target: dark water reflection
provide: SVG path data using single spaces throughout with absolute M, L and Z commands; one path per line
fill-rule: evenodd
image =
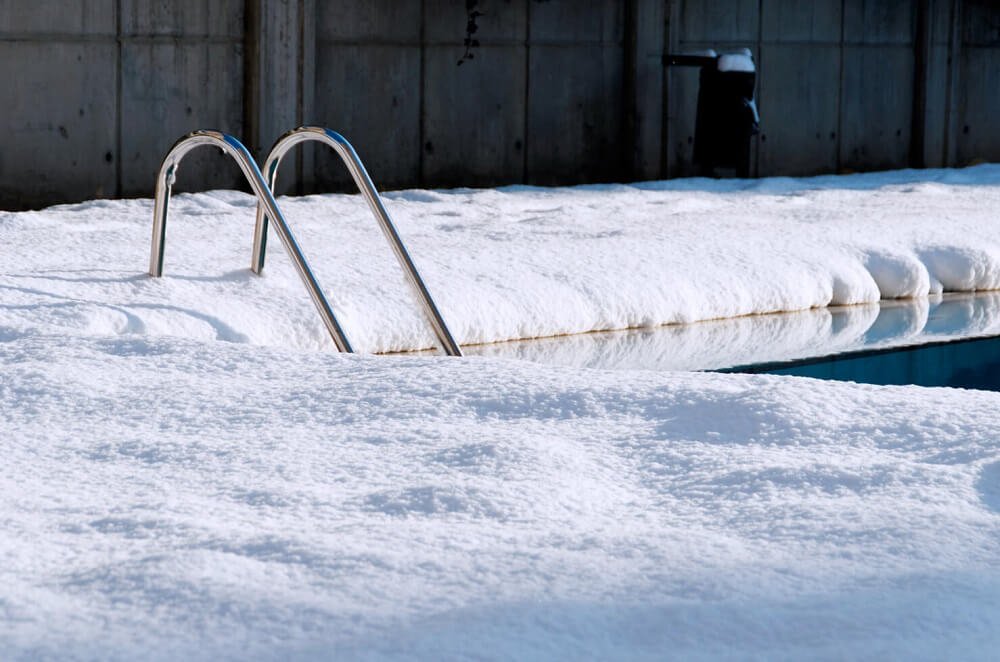
M 816 309 L 791 313 L 764 315 L 634 330 L 594 333 L 466 347 L 466 354 L 510 358 L 555 365 L 609 369 L 692 370 L 716 370 L 742 366 L 787 362 L 839 354 L 896 348 L 966 338 L 1000 335 L 1000 292 L 954 294 L 920 299 L 885 301 L 874 304 Z

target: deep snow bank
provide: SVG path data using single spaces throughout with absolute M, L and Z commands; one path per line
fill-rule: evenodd
M 987 658 L 1000 647 L 1000 394 L 911 387 L 889 388 L 761 376 L 571 370 L 484 359 L 358 357 L 166 338 L 56 337 L 7 334 L 0 343 L 0 440 L 0 649 L 5 659 L 226 659 L 486 658 L 693 659 L 714 657 Z
M 145 277 L 151 213 L 149 200 L 101 202 L 0 216 L 0 657 L 6 659 L 529 658 L 868 657 L 989 657 L 1000 647 L 1000 394 L 914 388 L 886 388 L 763 376 L 589 371 L 498 360 L 336 355 L 285 258 L 276 249 L 264 279 L 248 274 L 253 200 L 240 193 L 178 196 L 168 236 L 166 279 Z M 983 167 L 962 171 L 731 183 L 696 180 L 631 186 L 398 193 L 388 203 L 443 309 L 464 342 L 666 322 L 997 286 L 994 218 L 1000 169 Z M 431 341 L 376 230 L 355 196 L 321 196 L 282 202 L 356 345 L 370 349 L 421 347 Z M 716 331 L 717 344 L 751 347 L 779 337 L 792 349 L 822 335 L 848 347 L 863 335 L 937 334 L 928 305 L 884 328 L 870 306 L 784 318 L 755 318 Z M 951 311 L 983 330 L 996 328 L 996 301 L 989 297 Z
M 777 178 L 745 182 L 694 180 L 550 189 L 515 187 L 497 190 L 407 191 L 387 195 L 388 206 L 456 337 L 465 343 L 655 325 L 938 293 L 1000 288 L 1000 166 L 981 166 L 959 171 L 912 171 L 804 179 Z M 0 243 L 4 248 L 0 285 L 12 307 L 44 297 L 41 309 L 0 309 L 0 326 L 18 332 L 168 335 L 310 349 L 332 346 L 278 242 L 273 240 L 265 278 L 249 274 L 253 198 L 232 191 L 176 197 L 168 231 L 165 279 L 146 278 L 152 201 L 100 201 L 33 212 L 0 214 Z M 431 347 L 433 342 L 372 219 L 358 196 L 329 195 L 279 200 L 354 345 L 364 351 L 382 351 Z

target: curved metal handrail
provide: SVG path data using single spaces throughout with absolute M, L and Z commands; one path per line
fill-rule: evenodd
M 257 197 L 259 207 L 267 210 L 267 214 L 274 219 L 279 236 L 293 262 L 337 348 L 345 353 L 353 350 L 301 252 L 256 163 L 244 145 L 234 137 L 217 131 L 195 131 L 179 139 L 164 158 L 156 178 L 154 217 L 149 274 L 154 277 L 161 277 L 163 270 L 166 224 L 171 191 L 181 159 L 190 151 L 200 146 L 209 145 L 217 146 L 236 161 Z
M 277 176 L 277 170 L 284 155 L 294 146 L 307 141 L 319 141 L 333 148 L 347 167 L 355 183 L 365 198 L 417 297 L 442 349 L 448 356 L 462 356 L 461 348 L 453 337 L 410 257 L 371 179 L 352 145 L 340 134 L 326 128 L 305 126 L 289 131 L 277 140 L 266 159 L 264 169 L 269 187 L 273 191 Z M 255 227 L 252 269 L 259 274 L 264 267 L 269 210 L 259 202 Z

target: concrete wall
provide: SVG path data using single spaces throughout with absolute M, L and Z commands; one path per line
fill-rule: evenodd
M 5 82 L 6 103 L 0 106 L 0 208 L 21 208 L 96 197 L 149 196 L 158 161 L 177 137 L 196 128 L 215 128 L 235 134 L 260 156 L 283 131 L 305 122 L 331 126 L 351 138 L 380 187 L 492 185 L 523 182 L 549 184 L 691 175 L 697 70 L 662 66 L 664 53 L 712 47 L 721 50 L 750 47 L 759 61 L 758 99 L 764 123 L 751 152 L 755 175 L 804 174 L 913 166 L 959 165 L 1000 156 L 1000 3 L 983 0 L 481 0 L 475 57 L 459 66 L 466 21 L 465 0 L 77 0 L 0 0 L 0 80 Z M 347 188 L 346 171 L 327 149 L 306 146 L 285 161 L 278 192 Z M 211 149 L 186 158 L 178 182 L 179 189 L 240 186 L 238 170 Z
M 671 4 L 670 50 L 680 51 L 712 47 L 722 50 L 749 46 L 756 54 L 759 67 L 758 100 L 763 121 L 761 134 L 755 139 L 754 173 L 760 176 L 813 174 L 910 167 L 960 166 L 981 160 L 1000 160 L 1000 125 L 994 121 L 1000 105 L 1000 4 L 989 0 L 813 0 L 677 0 Z M 692 71 L 667 71 L 666 170 L 671 177 L 694 173 L 691 162 L 698 75 Z
M 949 155 L 952 162 L 965 163 L 986 160 L 998 160 L 1000 152 L 1000 70 L 1000 6 L 993 0 L 966 0 L 961 8 L 961 14 L 956 23 L 957 36 L 953 37 L 961 42 L 960 55 L 952 61 L 955 66 L 952 106 L 953 115 L 949 135 L 954 137 L 953 153 Z
M 5 85 L 5 102 L 0 108 L 0 208 L 16 208 L 97 197 L 148 195 L 159 160 L 177 137 L 195 127 L 214 127 L 240 135 L 243 131 L 243 0 L 220 0 L 209 3 L 168 3 L 149 0 L 82 0 L 70 3 L 53 0 L 0 0 L 0 79 Z M 208 155 L 195 154 L 183 167 L 180 185 L 234 186 L 239 173 L 219 167 Z
M 457 64 L 462 54 L 467 15 L 464 2 L 456 0 L 357 0 L 318 4 L 314 121 L 337 128 L 356 144 L 370 169 L 383 186 L 482 186 L 529 181 L 543 183 L 587 181 L 613 178 L 621 173 L 622 151 L 618 143 L 622 127 L 624 3 L 611 0 L 484 2 L 473 59 Z M 318 154 L 318 177 L 325 182 L 345 182 L 340 164 L 326 154 Z

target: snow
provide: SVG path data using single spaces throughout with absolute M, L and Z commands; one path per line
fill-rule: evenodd
M 550 189 L 523 187 L 484 190 L 406 191 L 387 195 L 386 204 L 423 277 L 457 340 L 463 344 L 660 325 L 941 293 L 1000 288 L 1000 245 L 997 241 L 1000 167 L 991 165 L 959 171 L 907 171 L 870 175 L 726 182 L 702 179 Z M 15 300 L 47 299 L 42 312 L 0 311 L 0 326 L 51 333 L 170 335 L 316 350 L 333 346 L 305 290 L 273 236 L 263 279 L 249 273 L 254 198 L 236 191 L 175 196 L 167 231 L 165 278 L 145 278 L 152 215 L 151 200 L 101 201 L 2 216 L 0 239 L 5 247 L 4 285 Z M 360 195 L 325 195 L 281 199 L 282 208 L 351 342 L 359 351 L 378 352 L 432 348 L 435 340 Z
M 752 73 L 756 71 L 754 62 L 748 48 L 744 49 L 740 52 L 736 53 L 726 53 L 719 56 L 717 63 L 717 69 L 721 72 L 745 72 Z
M 169 227 L 165 278 L 147 277 L 151 200 L 97 201 L 25 213 L 0 213 L 0 444 L 0 656 L 4 659 L 443 659 L 988 658 L 1000 643 L 1000 393 L 836 383 L 786 377 L 554 367 L 503 358 L 337 355 L 276 241 L 264 277 L 249 275 L 253 200 L 238 192 L 176 196 Z M 925 299 L 922 314 L 900 313 L 891 329 L 879 325 L 878 297 L 985 288 L 998 282 L 995 219 L 1000 167 L 747 182 L 693 180 L 553 189 L 411 191 L 389 194 L 387 204 L 443 312 L 463 342 L 635 327 L 797 309 L 801 316 L 762 316 L 696 326 L 716 327 L 715 345 L 765 342 L 790 333 L 789 348 L 820 335 L 846 345 L 880 332 L 887 338 L 937 333 L 930 314 L 953 299 Z M 368 351 L 428 347 L 432 340 L 377 229 L 357 196 L 328 195 L 279 200 L 352 339 Z M 988 295 L 961 309 L 980 330 L 994 329 L 996 302 Z M 689 346 L 708 360 L 711 341 Z M 827 304 L 863 304 L 831 312 Z
M 358 357 L 186 340 L 27 336 L 2 343 L 5 461 L 3 466 L 0 639 L 11 656 L 268 658 L 283 649 L 298 657 L 450 657 L 455 655 L 629 657 L 742 655 L 911 656 L 981 654 L 994 650 L 1000 626 L 997 542 L 1000 526 L 999 394 L 928 389 L 871 387 L 772 377 L 573 371 L 498 360 Z

